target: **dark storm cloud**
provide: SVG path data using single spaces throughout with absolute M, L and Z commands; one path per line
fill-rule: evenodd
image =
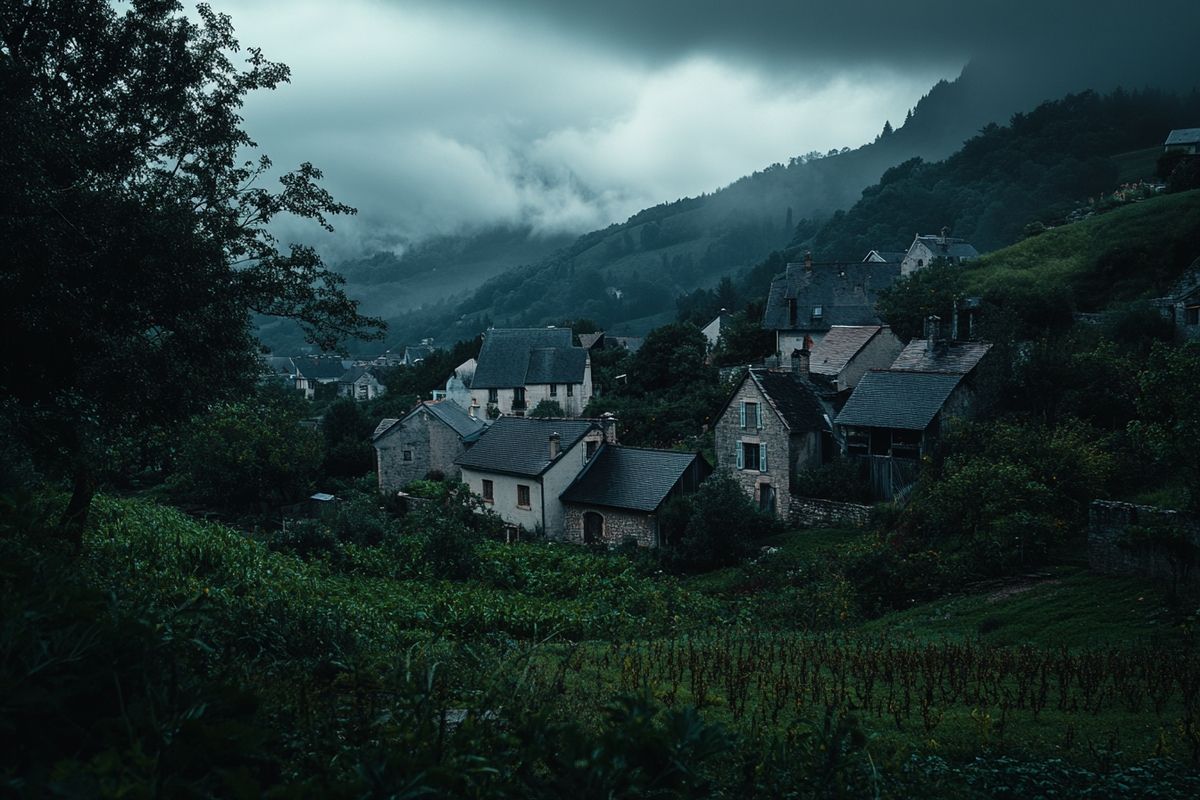
M 917 2 L 735 3 L 613 0 L 581 3 L 479 0 L 212 0 L 216 9 L 230 13 L 241 40 L 292 66 L 292 84 L 249 98 L 245 116 L 251 133 L 281 167 L 309 159 L 326 171 L 326 183 L 338 198 L 359 208 L 359 217 L 342 221 L 336 243 L 344 253 L 392 247 L 426 236 L 497 224 L 528 225 L 539 231 L 576 233 L 617 221 L 649 205 L 712 190 L 754 170 L 797 154 L 870 142 L 887 118 L 895 125 L 938 78 L 954 78 L 969 58 L 998 77 L 1015 108 L 1057 93 L 1119 82 L 1134 86 L 1169 76 L 1194 81 L 1193 49 L 1175 40 L 1194 34 L 1198 2 L 1146 2 L 1133 13 L 1117 2 Z

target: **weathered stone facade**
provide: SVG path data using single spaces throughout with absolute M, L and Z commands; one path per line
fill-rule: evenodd
M 1161 547 L 1131 546 L 1129 529 L 1141 526 L 1165 526 L 1180 531 L 1193 554 L 1200 548 L 1200 519 L 1186 513 L 1157 507 L 1110 501 L 1093 501 L 1089 508 L 1088 541 L 1088 560 L 1091 570 L 1105 574 L 1134 575 L 1170 581 L 1181 579 L 1195 583 L 1200 581 L 1200 570 L 1187 569 L 1179 563 L 1178 554 Z
M 382 436 L 374 441 L 377 455 L 377 469 L 380 492 L 398 491 L 413 480 L 423 479 L 431 470 L 441 471 L 450 480 L 459 480 L 462 471 L 453 461 L 465 451 L 461 438 L 452 428 L 433 417 L 431 413 L 422 409 L 393 426 Z
M 641 547 L 655 547 L 659 545 L 657 519 L 655 515 L 598 506 L 572 504 L 565 504 L 564 540 L 580 544 L 585 543 L 584 526 L 584 517 L 586 513 L 598 513 L 603 520 L 601 542 L 610 545 L 619 545 L 629 539 L 635 539 Z
M 813 498 L 792 496 L 788 509 L 788 520 L 795 527 L 847 527 L 862 528 L 868 524 L 872 508 L 866 505 Z
M 766 507 L 780 517 L 788 515 L 792 500 L 790 489 L 792 476 L 796 469 L 804 469 L 821 464 L 820 432 L 814 431 L 793 435 L 774 410 L 769 400 L 754 381 L 748 378 L 742 384 L 717 422 L 714 433 L 718 467 L 729 469 L 746 493 L 761 507 Z M 756 464 L 744 464 L 738 468 L 738 452 L 743 443 L 765 445 L 767 454 L 765 471 Z M 739 409 L 742 402 L 760 403 L 762 428 L 758 427 L 757 419 L 746 421 L 746 427 L 742 427 Z

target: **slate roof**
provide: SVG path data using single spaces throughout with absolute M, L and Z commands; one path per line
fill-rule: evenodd
M 582 382 L 587 360 L 587 351 L 579 347 L 569 347 L 567 348 L 537 348 L 529 350 L 529 362 L 523 385 L 558 383 L 578 383 Z
M 581 346 L 586 349 L 591 349 L 596 343 L 601 341 L 606 334 L 602 331 L 585 334 L 580 334 L 579 338 Z
M 855 263 L 815 263 L 809 271 L 803 263 L 788 264 L 786 270 L 772 281 L 764 313 L 763 327 L 773 330 L 824 331 L 835 325 L 879 325 L 881 321 L 875 310 L 879 291 L 892 285 L 900 277 L 900 263 L 859 262 Z M 795 325 L 791 324 L 789 300 L 797 299 L 797 317 Z M 819 318 L 811 315 L 815 307 L 821 307 L 822 313 Z
M 907 253 L 903 251 L 887 251 L 871 250 L 863 260 L 868 263 L 872 262 L 891 263 L 900 263 Z M 873 259 L 872 256 L 877 256 L 879 259 Z
M 1200 143 L 1200 128 L 1187 128 L 1171 130 L 1163 146 L 1181 145 L 1196 144 Z
M 643 512 L 655 512 L 695 461 L 702 458 L 695 453 L 605 445 L 559 498 L 564 502 L 597 505 Z
M 426 400 L 422 403 L 432 414 L 450 427 L 461 437 L 468 439 L 484 430 L 487 426 L 482 420 L 472 416 L 457 404 L 448 400 L 431 402 Z
M 975 248 L 964 240 L 950 237 L 943 237 L 939 235 L 917 235 L 913 245 L 919 242 L 927 247 L 932 253 L 934 257 L 944 257 L 948 258 L 969 259 L 977 258 L 979 254 Z
M 433 416 L 447 425 L 465 440 L 472 440 L 487 427 L 483 421 L 472 417 L 453 401 L 443 400 L 441 401 L 422 401 L 402 418 L 388 418 L 381 421 L 372 434 L 372 441 L 377 440 L 386 433 L 395 425 L 408 419 L 423 408 L 428 410 Z
M 923 431 L 938 413 L 962 379 L 962 374 L 884 370 L 871 370 L 865 374 L 836 419 L 837 424 Z
M 631 352 L 637 352 L 644 342 L 644 337 L 622 336 L 607 336 L 606 342 L 610 340 L 615 344 Z
M 491 329 L 485 334 L 476 369 L 470 385 L 472 389 L 509 388 L 525 386 L 534 383 L 582 383 L 586 361 L 586 350 L 572 346 L 572 332 L 566 328 L 537 328 L 533 329 Z M 562 356 L 546 352 L 552 350 L 565 351 Z
M 927 339 L 914 339 L 904 348 L 890 367 L 891 370 L 943 372 L 965 375 L 973 369 L 990 349 L 992 344 L 983 342 L 957 342 L 929 351 Z
M 371 367 L 363 366 L 356 366 L 349 369 L 344 372 L 339 379 L 339 383 L 353 383 L 365 375 L 372 374 L 379 381 L 379 377 Z
M 294 358 L 293 361 L 299 374 L 307 378 L 315 380 L 338 380 L 345 372 L 347 367 L 340 358 L 316 357 L 305 357 L 303 358 Z
M 549 457 L 549 436 L 557 431 L 561 438 L 561 453 L 567 453 L 589 430 L 601 428 L 595 421 L 575 419 L 537 419 L 503 416 L 492 423 L 471 449 L 458 458 L 454 463 L 469 469 L 535 477 L 541 475 L 552 463 Z
M 428 345 L 405 346 L 404 361 L 407 365 L 412 365 L 419 361 L 426 359 L 435 351 L 435 347 Z
M 1174 302 L 1182 301 L 1200 289 L 1200 258 L 1196 258 L 1180 278 L 1172 287 L 1169 294 L 1164 299 Z
M 825 336 L 814 347 L 810 355 L 810 371 L 817 374 L 835 378 L 857 354 L 865 347 L 868 342 L 883 330 L 882 326 L 833 326 Z
M 295 374 L 296 369 L 291 358 L 284 356 L 264 356 L 263 360 L 265 371 L 270 374 L 283 375 L 291 376 Z
M 379 423 L 374 430 L 372 434 L 372 440 L 376 439 L 384 432 L 401 420 L 398 418 L 384 418 Z
M 823 409 L 814 392 L 804 381 L 793 373 L 768 370 L 759 370 L 751 369 L 748 374 L 748 379 L 753 380 L 778 413 L 790 431 L 798 433 L 807 431 L 828 429 Z

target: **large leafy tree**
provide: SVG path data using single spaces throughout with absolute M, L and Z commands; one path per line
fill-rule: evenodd
M 344 336 L 377 333 L 381 324 L 362 316 L 312 247 L 280 244 L 270 233 L 272 221 L 290 214 L 329 228 L 331 215 L 354 212 L 319 187 L 320 172 L 309 163 L 281 175 L 270 189 L 271 163 L 241 127 L 240 107 L 246 94 L 288 81 L 288 70 L 252 48 L 241 54 L 229 18 L 201 5 L 193 22 L 175 0 L 135 0 L 119 5 L 100 0 L 7 0 L 0 5 L 0 238 L 0 334 L 7 352 L 0 364 L 0 393 L 42 471 L 69 475 L 74 491 L 63 524 L 74 538 L 80 534 L 98 477 L 121 445 L 154 429 L 167 429 L 203 407 L 245 388 L 258 368 L 251 320 L 253 313 L 297 318 L 312 343 L 332 349 Z

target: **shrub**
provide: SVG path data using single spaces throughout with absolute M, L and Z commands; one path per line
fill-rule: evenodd
M 830 463 L 799 471 L 796 475 L 792 493 L 802 496 L 842 502 L 868 504 L 873 500 L 869 483 L 864 479 L 862 466 L 859 462 L 849 459 L 838 459 Z
M 754 539 L 776 532 L 779 526 L 774 518 L 760 512 L 747 496 L 736 480 L 728 471 L 723 470 L 710 476 L 696 493 L 687 497 L 691 508 L 681 541 L 671 551 L 670 559 L 675 567 L 686 570 L 705 570 L 737 563 L 752 552 Z

